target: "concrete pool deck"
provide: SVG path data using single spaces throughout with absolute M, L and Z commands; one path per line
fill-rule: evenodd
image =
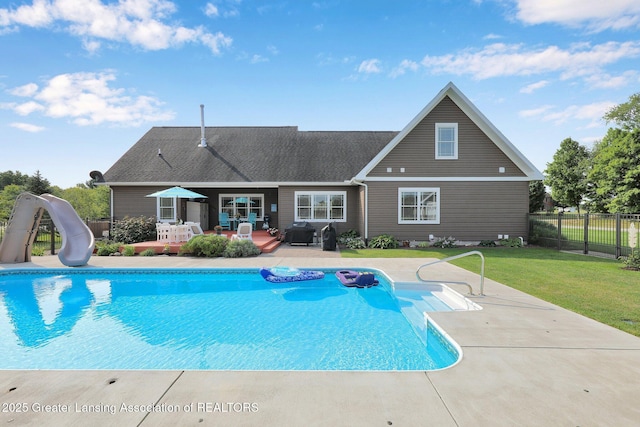
M 205 371 L 0 371 L 0 425 L 67 426 L 202 426 L 292 426 L 296 425 L 377 426 L 633 426 L 640 420 L 640 339 L 490 280 L 485 279 L 485 296 L 470 297 L 484 309 L 471 312 L 432 313 L 431 317 L 463 348 L 463 359 L 454 367 L 440 371 L 422 372 Z M 198 259 L 182 257 L 91 257 L 89 267 L 257 267 L 282 265 L 298 267 L 379 268 L 395 281 L 415 281 L 415 269 L 428 259 L 348 259 L 303 248 L 293 257 L 279 250 L 267 256 L 239 259 Z M 469 282 L 478 293 L 479 276 L 448 264 L 438 264 L 423 271 L 434 278 Z M 32 263 L 4 265 L 0 268 L 64 268 L 56 256 L 32 257 Z M 451 285 L 457 292 L 467 292 L 464 286 Z

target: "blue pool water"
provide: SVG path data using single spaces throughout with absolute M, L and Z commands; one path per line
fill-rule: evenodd
M 403 315 L 387 280 L 379 274 L 380 286 L 362 289 L 343 287 L 331 271 L 326 271 L 326 279 L 274 285 L 262 279 L 256 270 L 129 270 L 123 269 L 61 270 L 25 270 L 0 272 L 0 369 L 108 369 L 249 370 L 435 370 L 455 364 L 459 356 L 454 346 L 443 338 L 435 327 L 427 327 L 427 337 L 421 337 Z

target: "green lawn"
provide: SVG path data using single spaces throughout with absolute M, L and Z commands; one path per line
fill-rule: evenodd
M 621 262 L 613 260 L 559 252 L 551 249 L 533 248 L 499 248 L 479 248 L 485 257 L 485 276 L 506 285 L 640 337 L 640 272 L 636 271 L 623 270 Z M 443 258 L 468 251 L 468 248 L 448 249 L 430 249 L 352 250 L 342 250 L 342 257 L 365 258 Z M 468 257 L 452 261 L 453 264 L 477 273 L 481 270 L 478 257 Z

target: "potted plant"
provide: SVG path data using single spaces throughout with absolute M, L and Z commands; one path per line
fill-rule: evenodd
M 276 236 L 278 233 L 278 229 L 274 227 L 270 228 L 268 228 L 267 231 L 268 232 L 270 236 Z
M 215 225 L 217 226 L 214 226 L 215 233 L 218 235 L 221 235 L 222 227 L 219 225 Z

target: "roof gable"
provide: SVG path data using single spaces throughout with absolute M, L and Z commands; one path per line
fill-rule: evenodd
M 409 122 L 406 127 L 378 153 L 356 176 L 356 180 L 365 180 L 376 166 L 399 144 L 447 97 L 453 101 L 460 109 L 522 172 L 530 180 L 540 180 L 544 178 L 537 169 L 472 103 L 454 84 L 450 82 Z

